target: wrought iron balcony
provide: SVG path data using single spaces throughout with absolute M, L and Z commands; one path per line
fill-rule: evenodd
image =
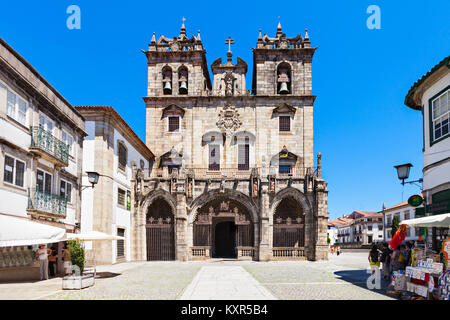
M 47 131 L 43 128 L 39 126 L 35 126 L 30 128 L 31 140 L 30 151 L 37 153 L 47 160 L 60 166 L 64 167 L 68 165 L 69 155 L 69 146 L 60 140 L 54 137 L 51 132 Z
M 43 191 L 35 189 L 31 189 L 29 194 L 29 198 L 28 211 L 35 214 L 40 215 L 66 218 L 67 204 L 67 197 L 62 196 L 53 194 Z

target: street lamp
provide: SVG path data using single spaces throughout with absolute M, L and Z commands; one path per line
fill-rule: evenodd
M 395 166 L 393 167 L 396 168 L 399 180 L 402 180 L 402 185 L 404 186 L 405 183 L 412 183 L 419 182 L 423 182 L 423 178 L 418 180 L 405 182 L 405 178 L 406 179 L 409 177 L 410 169 L 413 165 L 410 163 L 406 163 L 408 164 L 404 164 Z
M 87 171 L 88 179 L 89 183 L 91 183 L 91 186 L 84 186 L 83 185 L 82 190 L 84 189 L 92 186 L 93 189 L 96 183 L 97 185 L 99 178 L 100 174 L 96 172 L 92 171 Z

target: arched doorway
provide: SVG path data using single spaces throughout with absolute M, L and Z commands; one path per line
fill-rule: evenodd
M 202 206 L 199 210 L 193 226 L 193 243 L 194 247 L 204 247 L 208 249 L 211 257 L 224 258 L 237 258 L 239 249 L 253 247 L 253 224 L 248 210 L 241 204 L 237 201 L 225 198 L 218 198 Z
M 300 203 L 299 203 L 292 197 L 284 197 L 276 207 L 273 219 L 273 247 L 294 248 L 303 248 L 305 245 L 305 218 L 304 211 Z
M 164 260 L 175 260 L 174 217 L 171 207 L 167 201 L 161 198 L 157 198 L 149 207 L 146 217 L 146 232 L 147 254 L 147 261 Z

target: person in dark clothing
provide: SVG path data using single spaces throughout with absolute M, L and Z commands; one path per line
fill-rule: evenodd
M 391 251 L 389 248 L 387 243 L 383 243 L 382 253 L 380 259 L 380 260 L 383 264 L 382 268 L 383 272 L 383 275 L 384 279 L 388 279 L 390 275 L 390 257 Z

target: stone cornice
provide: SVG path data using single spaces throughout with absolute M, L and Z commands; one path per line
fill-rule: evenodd
M 169 97 L 165 96 L 159 97 L 143 97 L 143 99 L 146 103 L 153 102 L 157 102 L 178 104 L 182 105 L 183 102 L 190 103 L 194 102 L 195 104 L 199 101 L 204 102 L 215 102 L 219 101 L 228 102 L 233 102 L 246 101 L 256 103 L 261 99 L 261 103 L 267 104 L 274 103 L 286 102 L 287 103 L 292 100 L 305 101 L 311 100 L 312 105 L 316 99 L 316 95 L 297 95 L 293 96 L 285 95 L 281 96 L 263 95 L 254 95 L 252 96 L 231 96 L 227 97 L 221 96 L 197 96 L 175 97 Z

